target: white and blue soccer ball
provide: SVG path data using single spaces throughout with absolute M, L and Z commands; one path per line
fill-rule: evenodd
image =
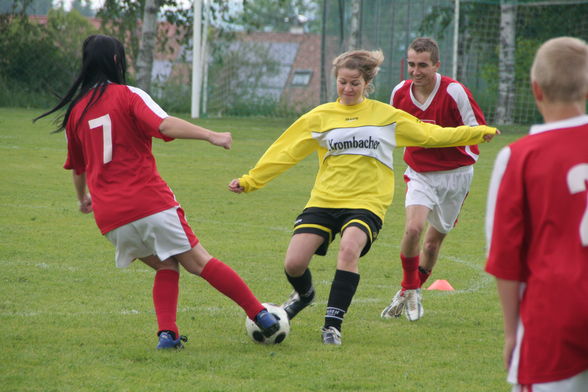
M 269 337 L 265 337 L 255 322 L 247 317 L 245 324 L 247 333 L 251 339 L 257 343 L 264 344 L 278 344 L 284 341 L 290 332 L 290 323 L 286 311 L 281 307 L 275 304 L 269 303 L 263 303 L 262 305 L 272 314 L 278 319 L 280 326 L 279 330 Z

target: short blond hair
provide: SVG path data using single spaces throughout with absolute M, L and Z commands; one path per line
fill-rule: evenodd
M 549 101 L 560 102 L 574 102 L 586 99 L 588 92 L 588 46 L 585 41 L 572 37 L 558 37 L 546 41 L 537 51 L 531 70 L 531 80 L 537 83 Z
M 367 85 L 365 93 L 373 91 L 373 86 L 372 81 L 380 70 L 380 66 L 384 60 L 384 56 L 382 50 L 367 51 L 369 50 L 351 50 L 340 55 L 333 60 L 333 72 L 335 77 L 337 77 L 339 70 L 343 68 L 354 70 L 358 70 Z

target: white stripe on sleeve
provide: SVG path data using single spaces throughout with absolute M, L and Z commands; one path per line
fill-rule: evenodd
M 127 86 L 130 91 L 138 95 L 143 101 L 155 114 L 163 119 L 168 117 L 168 115 L 146 92 L 136 87 L 131 86 Z
M 458 83 L 450 83 L 447 88 L 448 94 L 453 98 L 457 105 L 464 125 L 475 126 L 480 125 L 477 120 L 475 114 L 468 97 L 462 85 Z
M 485 227 L 486 237 L 487 253 L 489 252 L 492 236 L 494 217 L 498 191 L 504 174 L 510 158 L 511 150 L 508 146 L 502 149 L 497 156 L 491 178 L 489 187 L 487 200 L 486 219 Z

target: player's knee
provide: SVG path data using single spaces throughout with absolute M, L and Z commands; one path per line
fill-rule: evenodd
M 299 259 L 295 258 L 287 258 L 284 264 L 284 268 L 286 272 L 289 276 L 296 277 L 300 276 L 304 273 L 308 266 L 308 264 Z
M 347 265 L 356 264 L 362 249 L 358 247 L 358 246 L 354 244 L 345 243 L 341 242 L 339 250 L 339 260 Z
M 418 225 L 413 225 L 409 224 L 405 229 L 405 231 L 404 235 L 407 240 L 412 241 L 418 241 L 420 238 L 423 228 L 422 226 Z

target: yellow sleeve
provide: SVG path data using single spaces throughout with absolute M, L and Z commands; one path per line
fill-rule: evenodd
M 396 144 L 399 147 L 415 146 L 426 147 L 451 147 L 480 144 L 484 141 L 483 137 L 489 134 L 493 135 L 497 133 L 495 128 L 484 125 L 476 126 L 441 127 L 433 124 L 423 122 L 415 117 L 405 112 L 399 111 L 399 116 L 395 130 Z
M 303 116 L 295 122 L 270 146 L 252 169 L 246 174 L 239 178 L 239 184 L 243 187 L 245 192 L 249 192 L 262 188 L 273 179 L 318 149 L 319 145 L 317 141 L 312 138 L 312 133 L 310 129 L 309 120 L 306 116 Z

